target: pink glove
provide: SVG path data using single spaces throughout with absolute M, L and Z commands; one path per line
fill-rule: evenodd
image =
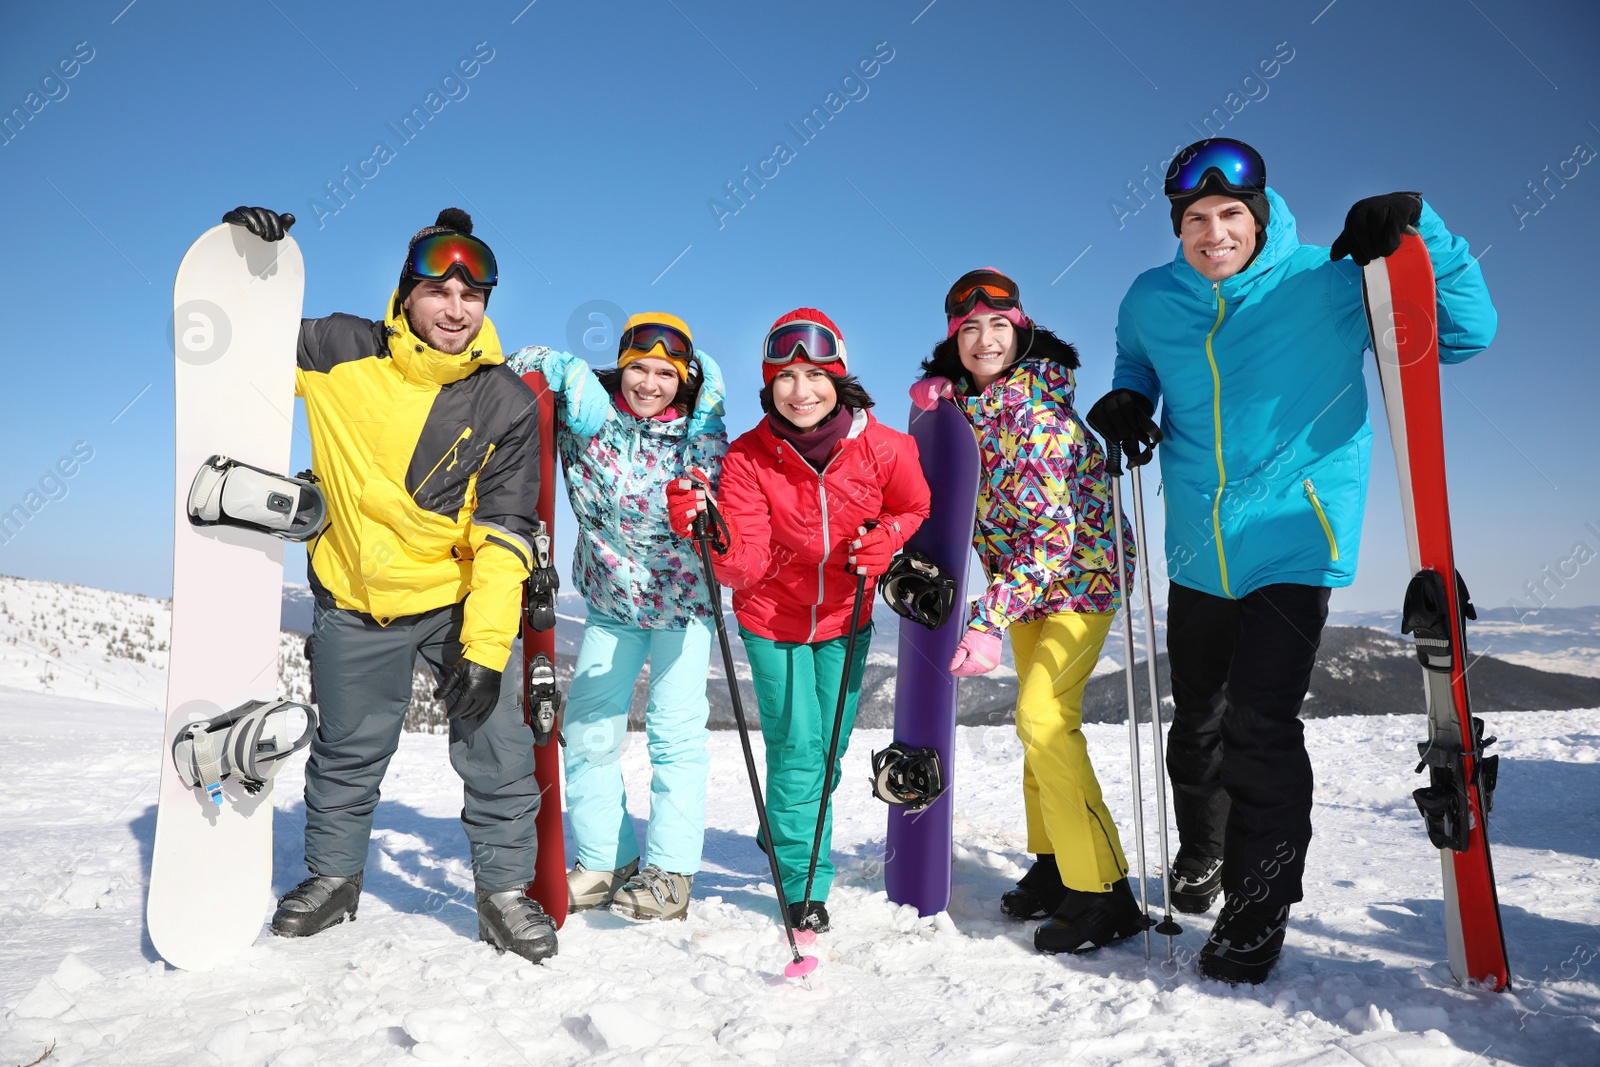
M 701 513 L 706 511 L 709 480 L 705 473 L 696 467 L 686 472 L 686 477 L 673 480 L 667 484 L 665 493 L 669 524 L 673 531 L 681 537 L 692 537 L 694 520 Z
M 962 677 L 987 673 L 995 669 L 1001 661 L 1001 639 L 999 635 L 970 628 L 962 639 L 955 652 L 949 667 L 952 677 Z
M 926 411 L 933 410 L 941 397 L 948 398 L 954 395 L 953 385 L 947 378 L 934 376 L 914 382 L 909 391 L 910 398 L 919 409 Z

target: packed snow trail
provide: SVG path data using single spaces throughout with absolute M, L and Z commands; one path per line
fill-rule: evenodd
M 828 902 L 836 924 L 816 945 L 825 965 L 805 983 L 780 978 L 786 959 L 734 734 L 713 735 L 706 860 L 687 922 L 639 926 L 600 911 L 575 914 L 561 932 L 561 954 L 539 968 L 478 944 L 459 794 L 441 736 L 405 734 L 380 805 L 359 918 L 306 941 L 260 937 L 234 967 L 205 976 L 174 971 L 156 958 L 143 932 L 142 905 L 155 808 L 157 711 L 0 689 L 0 917 L 0 1065 L 28 1064 L 55 1042 L 48 1064 L 392 1064 L 417 1061 L 478 1064 L 973 1063 L 1333 1065 L 1428 1067 L 1593 1065 L 1600 1042 L 1600 711 L 1495 715 L 1504 760 L 1493 828 L 1515 987 L 1503 995 L 1456 988 L 1445 965 L 1437 866 L 1409 796 L 1421 715 L 1317 720 L 1305 724 L 1319 783 L 1307 900 L 1295 909 L 1282 963 L 1263 987 L 1236 989 L 1200 979 L 1192 964 L 1214 915 L 1186 919 L 1173 964 L 1144 958 L 1137 939 L 1087 957 L 1045 957 L 1030 947 L 1032 925 L 1002 919 L 996 900 L 1025 869 L 1018 741 L 1007 727 L 959 729 L 955 886 L 949 913 L 925 919 L 886 901 L 881 868 L 886 809 L 868 795 L 868 751 L 887 742 L 888 731 L 859 731 L 851 740 L 835 817 L 840 876 Z M 278 777 L 275 891 L 300 879 L 300 759 Z M 1086 728 L 1112 811 L 1129 807 L 1125 731 L 1112 725 Z M 643 735 L 631 735 L 622 753 L 635 817 L 649 798 Z

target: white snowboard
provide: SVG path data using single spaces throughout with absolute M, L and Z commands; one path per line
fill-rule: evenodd
M 207 971 L 237 955 L 259 936 L 271 900 L 272 786 L 251 797 L 235 781 L 224 781 L 222 806 L 179 778 L 172 759 L 173 741 L 184 724 L 225 712 L 248 700 L 279 697 L 278 659 L 284 542 L 231 526 L 193 527 L 185 511 L 191 482 L 204 461 L 216 453 L 277 473 L 289 473 L 295 358 L 304 283 L 302 255 L 293 239 L 265 243 L 240 226 L 224 224 L 208 231 L 190 247 L 178 270 L 174 294 L 176 466 L 174 568 L 167 710 L 160 752 L 160 793 L 147 907 L 148 932 L 155 948 L 172 966 Z

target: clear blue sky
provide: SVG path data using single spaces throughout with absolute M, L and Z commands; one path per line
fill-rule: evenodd
M 0 112 L 23 111 L 0 138 L 0 202 L 11 249 L 0 511 L 24 499 L 82 441 L 94 455 L 0 552 L 0 571 L 166 596 L 171 586 L 171 281 L 186 245 L 240 202 L 295 212 L 307 267 L 306 314 L 381 313 L 410 235 L 448 204 L 469 209 L 503 268 L 489 311 L 506 343 L 580 348 L 589 325 L 597 364 L 615 339 L 595 309 L 673 310 L 727 371 L 731 430 L 755 423 L 759 342 L 773 318 L 797 304 L 823 307 L 842 326 L 857 369 L 890 425 L 905 425 L 904 387 L 943 328 L 941 296 L 963 270 L 992 263 L 1019 280 L 1028 312 L 1081 347 L 1080 410 L 1109 386 L 1116 307 L 1132 278 L 1175 252 L 1164 200 L 1142 211 L 1129 192 L 1205 119 L 1259 148 L 1308 241 L 1330 244 L 1354 199 L 1396 189 L 1419 189 L 1480 255 L 1501 319 L 1490 351 L 1447 374 L 1444 390 L 1458 561 L 1480 604 L 1500 606 L 1566 564 L 1558 606 L 1600 602 L 1600 564 L 1574 546 L 1600 553 L 1595 249 L 1600 213 L 1600 78 L 1593 60 L 1600 20 L 1593 5 L 1466 0 L 1413 4 L 1358 0 L 1226 4 L 988 3 L 960 0 L 785 4 L 664 0 L 353 4 L 100 1 L 12 10 L 0 39 Z M 1380 420 L 1359 578 L 1335 608 L 1398 608 L 1406 573 L 1392 461 Z M 741 207 L 726 191 L 748 168 L 769 175 Z M 370 176 L 336 202 L 325 190 L 348 169 Z M 394 128 L 416 106 L 429 116 L 404 141 Z M 804 140 L 790 124 L 829 107 Z M 1561 173 L 1537 202 L 1526 185 Z M 310 458 L 302 427 L 295 462 Z

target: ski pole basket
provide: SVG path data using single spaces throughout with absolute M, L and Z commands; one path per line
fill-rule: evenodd
M 525 717 L 535 736 L 535 744 L 541 747 L 547 744 L 551 737 L 559 734 L 560 716 L 564 706 L 564 697 L 558 686 L 553 664 L 547 655 L 540 652 L 527 665 Z
M 526 583 L 526 616 L 529 627 L 538 632 L 548 631 L 556 625 L 556 601 L 559 590 L 559 574 L 552 562 L 552 540 L 545 523 L 541 521 L 536 526 L 533 533 L 534 566 Z
M 221 781 L 232 779 L 240 782 L 247 793 L 256 795 L 271 781 L 286 758 L 309 745 L 315 733 L 318 721 L 317 711 L 307 705 L 280 699 L 272 701 L 249 701 L 226 713 L 187 724 L 179 733 L 173 745 L 173 759 L 180 778 L 191 788 L 203 788 L 218 807 L 223 804 Z M 290 739 L 292 716 L 297 711 L 304 714 L 305 726 L 297 738 Z
M 220 455 L 213 455 L 199 469 L 189 491 L 187 513 L 193 526 L 232 526 L 267 534 L 291 542 L 306 542 L 319 534 L 326 520 L 326 501 L 309 474 L 296 477 L 276 474 Z

